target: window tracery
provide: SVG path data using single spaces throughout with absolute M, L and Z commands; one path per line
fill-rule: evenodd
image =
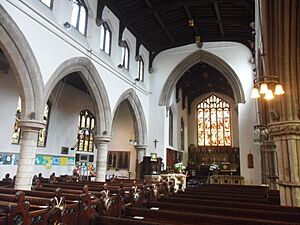
M 77 150 L 80 151 L 89 152 L 93 152 L 94 146 L 94 137 L 93 133 L 95 126 L 95 118 L 93 114 L 87 110 L 82 110 L 79 115 L 78 126 L 78 130 L 77 141 L 78 145 Z
M 212 95 L 206 99 L 198 104 L 197 109 L 197 117 L 198 121 L 197 125 L 198 135 L 198 146 L 231 146 L 231 124 L 230 107 L 229 103 L 218 97 L 214 95 Z

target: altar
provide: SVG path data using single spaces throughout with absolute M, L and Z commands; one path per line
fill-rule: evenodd
M 209 176 L 208 181 L 209 184 L 223 184 L 240 185 L 244 185 L 244 177 L 236 175 L 211 175 L 213 176 Z

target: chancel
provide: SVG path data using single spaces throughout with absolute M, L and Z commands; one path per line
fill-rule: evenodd
M 190 0 L 166 1 L 150 0 L 97 0 L 0 0 L 0 178 L 0 224 L 68 224 L 162 224 L 299 224 L 300 212 L 300 122 L 299 110 L 300 86 L 299 82 L 300 48 L 300 0 Z

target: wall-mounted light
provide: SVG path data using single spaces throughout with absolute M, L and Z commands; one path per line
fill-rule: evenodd
M 252 90 L 251 97 L 252 98 L 256 99 L 262 97 L 260 96 L 264 95 L 264 99 L 269 100 L 270 100 L 274 99 L 274 95 L 281 95 L 285 93 L 282 86 L 279 82 L 279 78 L 276 76 L 264 76 L 254 79 L 254 86 Z
M 68 21 L 63 24 L 65 28 L 70 28 L 71 26 L 71 25 Z
M 268 141 L 269 139 L 269 134 L 267 126 L 266 126 L 262 124 L 258 125 L 255 125 L 254 128 L 254 143 L 259 144 L 265 141 Z

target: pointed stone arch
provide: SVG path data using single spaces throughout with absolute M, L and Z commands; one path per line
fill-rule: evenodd
M 171 95 L 177 83 L 181 76 L 183 76 L 186 71 L 193 66 L 198 63 L 202 62 L 206 63 L 220 71 L 228 81 L 233 91 L 234 96 L 235 104 L 241 103 L 245 103 L 245 98 L 243 89 L 240 81 L 237 75 L 229 65 L 223 60 L 217 56 L 213 54 L 203 50 L 198 50 L 185 58 L 175 67 L 168 77 L 164 85 L 160 96 L 159 105 L 164 106 L 169 106 Z
M 138 142 L 137 145 L 145 145 L 147 144 L 146 140 L 147 136 L 147 133 L 146 120 L 142 105 L 139 99 L 134 90 L 135 89 L 129 88 L 131 89 L 126 90 L 119 98 L 117 102 L 113 113 L 114 117 L 116 116 L 116 111 L 117 113 L 118 108 L 122 102 L 127 100 L 129 102 L 130 108 L 133 118 L 135 137 L 139 137 L 137 138 Z
M 92 101 L 95 107 L 96 129 L 97 135 L 101 136 L 105 136 L 110 135 L 111 131 L 111 111 L 108 96 L 103 82 L 100 77 L 99 73 L 93 64 L 90 59 L 83 57 L 76 57 L 65 61 L 58 67 L 47 83 L 45 87 L 45 94 L 43 98 L 43 105 L 45 105 L 51 93 L 58 83 L 66 76 L 74 72 L 78 72 L 88 88 L 92 98 Z
M 20 29 L 11 17 L 6 11 L 2 5 L 0 5 L 0 47 L 4 53 L 9 63 L 11 69 L 16 78 L 17 85 L 18 91 L 21 97 L 22 101 L 22 119 L 34 119 L 38 120 L 42 118 L 44 109 L 41 108 L 42 96 L 44 90 L 44 86 L 41 73 L 36 59 L 33 53 L 29 44 Z

